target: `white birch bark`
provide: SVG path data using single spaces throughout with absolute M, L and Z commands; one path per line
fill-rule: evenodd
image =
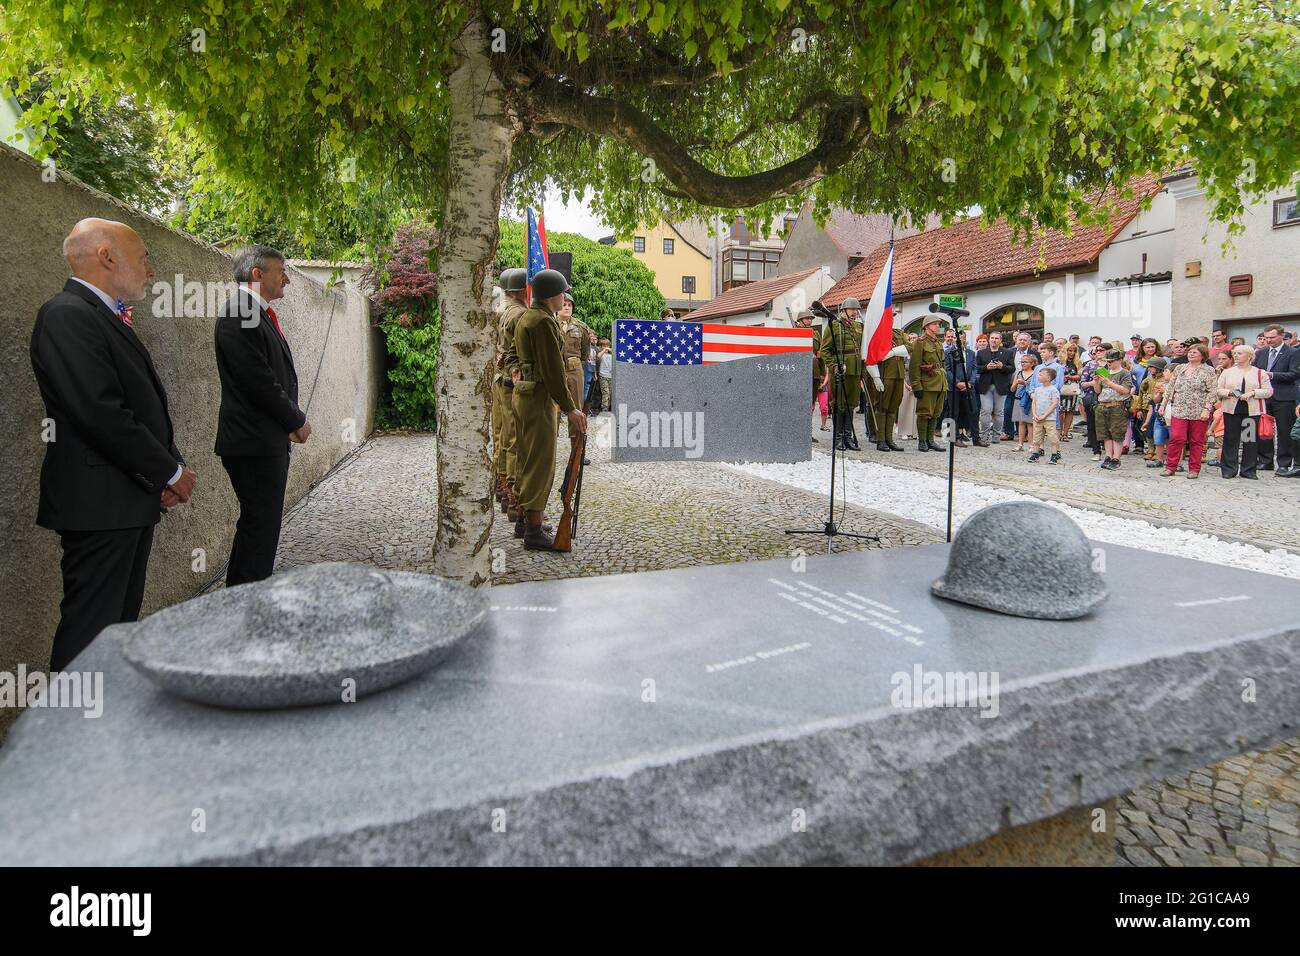
M 495 267 L 501 194 L 510 161 L 514 130 L 502 87 L 489 65 L 487 31 L 475 10 L 454 44 L 459 60 L 448 81 L 451 104 L 446 201 L 440 226 L 438 284 L 441 327 L 437 372 L 437 424 L 438 525 L 434 549 L 434 571 L 475 586 L 487 582 L 490 575 L 489 535 L 494 514 L 491 469 L 488 451 L 491 392 L 490 365 L 494 357 L 491 298 Z

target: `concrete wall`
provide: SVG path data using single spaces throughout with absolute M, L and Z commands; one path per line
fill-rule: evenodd
M 44 183 L 39 164 L 16 150 L 0 146 L 0 272 L 5 278 L 0 305 L 0 520 L 6 546 L 0 553 L 0 607 L 4 611 L 0 638 L 0 670 L 13 671 L 20 662 L 39 667 L 46 666 L 61 596 L 58 537 L 34 525 L 44 448 L 40 436 L 44 411 L 30 363 L 29 344 L 37 308 L 62 288 L 69 271 L 60 251 L 63 238 L 75 221 L 90 215 L 127 222 L 145 238 L 159 282 L 136 307 L 136 331 L 149 349 L 166 388 L 178 446 L 199 478 L 193 502 L 173 510 L 157 528 L 145 600 L 146 613 L 190 597 L 227 559 L 237 513 L 235 496 L 213 449 L 220 390 L 215 364 L 211 313 L 177 318 L 158 317 L 171 305 L 176 274 L 188 282 L 219 283 L 232 281 L 231 258 L 211 246 L 176 232 L 68 176 Z M 300 397 L 315 431 L 308 444 L 294 448 L 287 498 L 291 504 L 370 431 L 385 371 L 384 344 L 370 324 L 368 299 L 342 286 L 331 292 L 299 272 L 291 270 L 291 284 L 276 310 L 293 352 L 300 381 Z M 195 548 L 206 555 L 203 570 L 194 570 Z M 0 712 L 0 734 L 13 715 Z
M 776 275 L 789 275 L 817 265 L 828 270 L 833 279 L 837 281 L 845 276 L 849 270 L 848 255 L 837 246 L 825 229 L 818 226 L 812 216 L 810 205 L 806 204 L 794 226 L 787 237 Z M 887 227 L 884 238 L 888 239 Z
M 1177 224 L 1173 271 L 1173 336 L 1208 335 L 1213 327 L 1223 327 L 1231 335 L 1243 335 L 1253 347 L 1255 333 L 1273 321 L 1300 333 L 1300 226 L 1273 227 L 1273 200 L 1296 195 L 1296 186 L 1269 194 L 1264 200 L 1246 207 L 1242 221 L 1245 230 L 1227 251 L 1222 248 L 1227 236 L 1227 224 L 1210 221 L 1207 199 L 1194 178 L 1169 184 L 1177 199 Z M 1234 297 L 1227 294 L 1230 275 L 1253 274 L 1252 294 Z M 1187 263 L 1200 261 L 1200 276 L 1187 277 Z

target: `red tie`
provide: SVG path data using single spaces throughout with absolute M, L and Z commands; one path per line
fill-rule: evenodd
M 280 336 L 284 338 L 283 333 L 278 323 L 278 319 L 273 308 L 267 305 L 267 313 Z

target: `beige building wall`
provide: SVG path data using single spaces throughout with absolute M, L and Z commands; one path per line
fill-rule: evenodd
M 159 281 L 170 289 L 179 273 L 187 283 L 233 282 L 231 257 L 62 174 L 53 182 L 42 181 L 42 167 L 18 150 L 0 146 L 0 272 L 6 277 L 0 309 L 0 509 L 5 545 L 0 554 L 0 605 L 4 610 L 4 626 L 0 630 L 0 671 L 14 672 L 20 663 L 40 669 L 47 665 L 61 594 L 58 535 L 34 525 L 44 447 L 41 438 L 44 409 L 30 364 L 29 345 L 37 309 L 64 286 L 69 271 L 61 253 L 62 239 L 77 220 L 92 215 L 126 222 L 143 235 Z M 186 599 L 214 576 L 228 556 L 238 508 L 227 476 L 213 452 L 220 390 L 215 364 L 212 316 L 157 317 L 163 297 L 156 286 L 136 308 L 135 330 L 147 346 L 166 389 L 178 447 L 199 477 L 192 503 L 173 509 L 156 528 L 145 599 L 145 614 Z M 368 299 L 341 285 L 331 292 L 296 269 L 290 269 L 291 285 L 276 310 L 292 349 L 300 381 L 300 396 L 314 429 L 309 443 L 294 448 L 286 500 L 290 505 L 370 432 L 386 369 L 385 347 L 370 322 Z M 0 710 L 0 735 L 16 715 Z
M 636 252 L 632 239 L 616 242 L 616 247 L 629 250 L 654 273 L 656 286 L 674 308 L 683 307 L 689 300 L 697 307 L 713 299 L 711 259 L 707 254 L 691 245 L 671 224 L 661 223 L 655 227 L 639 226 L 632 236 L 645 239 L 645 252 Z M 683 293 L 683 276 L 694 276 L 696 292 L 692 295 Z M 664 240 L 672 240 L 673 253 L 669 254 L 664 252 Z
M 1228 225 L 1210 220 L 1208 202 L 1194 178 L 1185 178 L 1168 184 L 1177 201 L 1173 283 L 1173 336 L 1208 335 L 1213 327 L 1222 326 L 1232 335 L 1243 335 L 1252 346 L 1256 331 L 1275 321 L 1300 334 L 1300 225 L 1273 227 L 1274 200 L 1296 196 L 1296 186 L 1269 194 L 1264 200 L 1247 206 L 1242 219 L 1244 231 L 1225 252 Z M 1229 296 L 1229 277 L 1250 273 L 1253 287 L 1249 295 Z

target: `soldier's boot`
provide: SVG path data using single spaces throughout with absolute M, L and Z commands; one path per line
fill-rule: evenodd
M 917 417 L 918 452 L 927 452 L 931 450 L 927 437 L 928 433 L 929 419 Z
M 934 419 L 931 419 L 928 424 L 928 443 L 932 451 L 942 452 L 947 451 L 947 445 L 936 441 L 934 436 L 936 423 Z
M 897 414 L 891 414 L 886 417 L 884 440 L 890 451 L 900 452 L 905 450 L 893 441 L 897 422 Z
M 835 411 L 835 437 L 834 446 L 836 450 L 848 450 L 846 433 L 847 431 L 845 420 L 845 416 L 843 412 Z
M 860 447 L 856 434 L 852 411 L 846 414 L 846 446 L 848 450 L 859 451 Z
M 526 512 L 527 525 L 524 536 L 524 548 L 528 550 L 554 550 L 554 536 L 547 529 L 542 520 L 543 514 L 540 510 Z
M 503 499 L 503 483 L 502 476 L 498 474 L 494 479 L 494 498 L 499 504 Z
M 527 528 L 525 517 L 522 517 L 514 522 L 513 536 L 518 539 L 525 539 Z M 545 532 L 549 534 L 553 534 L 554 528 L 550 523 L 543 523 L 542 527 Z

